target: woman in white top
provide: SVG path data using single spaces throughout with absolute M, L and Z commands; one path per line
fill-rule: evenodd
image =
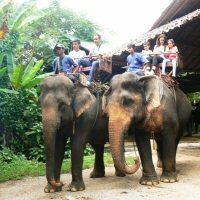
M 162 63 L 164 58 L 164 53 L 166 49 L 167 45 L 167 38 L 165 34 L 160 34 L 162 35 L 159 35 L 156 41 L 156 45 L 154 47 L 153 53 L 155 54 L 153 58 L 152 65 L 152 69 L 155 70 L 158 63 Z M 159 55 L 156 55 L 157 54 Z

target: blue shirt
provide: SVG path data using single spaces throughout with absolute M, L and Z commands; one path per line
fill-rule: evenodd
M 63 71 L 64 73 L 71 72 L 72 72 L 72 64 L 74 67 L 78 66 L 76 62 L 70 57 L 67 55 L 65 55 L 62 59 L 62 61 L 61 59 Z M 56 74 L 60 73 L 58 71 L 58 57 L 54 59 L 54 63 L 53 70 L 55 74 Z
M 146 63 L 150 62 L 139 53 L 136 53 L 136 51 L 133 55 L 129 55 L 127 58 L 127 60 L 128 72 L 132 72 L 137 71 L 143 69 L 143 67 Z

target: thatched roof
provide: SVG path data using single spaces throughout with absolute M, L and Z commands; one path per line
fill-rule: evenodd
M 194 11 L 198 8 L 200 8 L 200 0 L 173 0 L 171 4 L 163 11 L 161 15 L 153 25 L 151 29 L 149 30 L 152 30 L 161 26 L 173 20 L 177 19 Z
M 166 24 L 152 30 L 135 39 L 129 41 L 114 49 L 111 53 L 113 56 L 113 64 L 115 65 L 126 66 L 126 59 L 128 55 L 127 46 L 130 42 L 136 43 L 136 52 L 140 52 L 144 49 L 142 45 L 145 41 L 149 41 L 151 45 L 152 50 L 154 46 L 156 41 L 157 36 L 164 32 L 168 39 L 170 38 L 174 39 L 176 44 L 178 47 L 179 51 L 184 58 L 184 62 L 183 71 L 186 72 L 200 72 L 200 35 L 200 8 L 186 15 L 172 21 Z

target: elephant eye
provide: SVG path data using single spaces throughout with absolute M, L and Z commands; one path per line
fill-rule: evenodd
M 133 105 L 134 101 L 133 99 L 128 98 L 124 98 L 123 103 L 124 108 L 125 107 L 129 107 L 129 106 Z

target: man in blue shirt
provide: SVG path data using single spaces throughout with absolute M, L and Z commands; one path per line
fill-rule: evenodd
M 127 58 L 127 60 L 128 72 L 132 72 L 135 73 L 140 76 L 144 76 L 145 74 L 146 69 L 148 65 L 148 62 L 150 62 L 139 53 L 136 53 L 135 50 L 135 44 L 131 43 L 127 46 L 127 47 L 130 54 Z
M 69 56 L 64 53 L 65 52 L 65 48 L 63 44 L 59 44 L 56 46 L 57 54 L 58 52 L 58 57 L 54 59 L 54 63 L 53 70 L 55 74 L 64 74 L 74 82 L 77 80 L 77 76 L 73 75 L 72 74 L 72 66 L 74 66 L 75 67 L 79 65 Z

